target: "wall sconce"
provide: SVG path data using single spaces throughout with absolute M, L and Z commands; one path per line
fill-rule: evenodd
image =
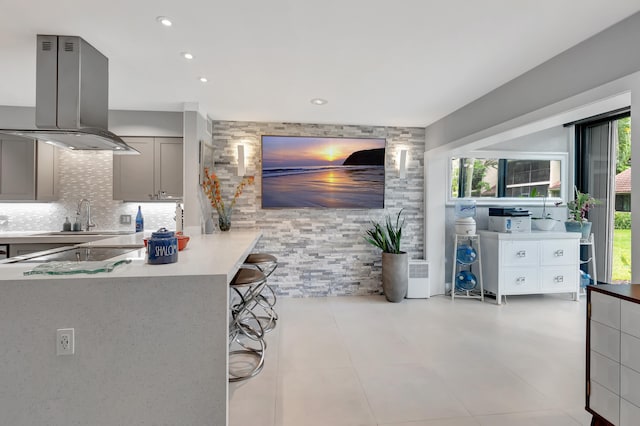
M 244 176 L 246 172 L 245 161 L 245 152 L 244 148 L 245 148 L 243 144 L 239 144 L 238 146 L 237 144 L 237 153 L 238 161 L 237 172 L 238 176 Z
M 406 178 L 407 160 L 407 150 L 403 148 L 400 152 L 399 167 L 399 177 L 400 179 L 404 179 Z

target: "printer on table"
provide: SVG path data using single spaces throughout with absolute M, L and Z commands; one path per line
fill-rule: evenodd
M 531 232 L 531 212 L 520 208 L 504 208 L 489 208 L 489 217 L 488 226 L 490 231 L 501 232 Z

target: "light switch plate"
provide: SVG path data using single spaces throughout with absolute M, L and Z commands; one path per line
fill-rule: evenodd
M 130 215 L 120 215 L 120 224 L 126 225 L 130 225 L 132 220 L 132 216 Z

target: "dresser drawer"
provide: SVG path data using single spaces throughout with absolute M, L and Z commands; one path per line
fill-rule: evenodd
M 636 337 L 640 338 L 640 304 L 622 300 L 621 303 L 621 331 Z
M 591 349 L 617 362 L 620 362 L 620 331 L 599 323 L 592 320 L 591 323 L 591 329 L 590 344 Z
M 591 380 L 596 382 L 616 394 L 620 394 L 620 364 L 592 350 L 590 353 L 590 370 L 589 375 Z
M 640 373 L 637 372 L 625 366 L 620 366 L 620 396 L 635 405 L 640 407 Z
M 640 372 L 640 339 L 627 334 L 623 332 L 621 336 L 620 355 L 620 360 L 621 364 L 628 367 Z
M 640 407 L 636 406 L 625 400 L 621 398 L 620 405 L 620 426 L 638 426 L 638 419 L 640 419 Z
M 576 265 L 579 263 L 578 250 L 578 244 L 577 240 L 549 240 L 541 242 L 541 249 L 540 253 L 541 259 L 541 265 Z
M 620 318 L 621 308 L 620 299 L 616 298 L 600 293 L 593 291 L 591 293 L 591 320 L 593 320 L 617 329 L 620 329 Z
M 501 264 L 504 266 L 534 266 L 539 264 L 539 243 L 536 241 L 505 241 L 501 243 Z
M 591 392 L 589 398 L 589 407 L 614 425 L 619 425 L 620 409 L 620 397 L 597 383 L 592 381 L 591 384 Z
M 504 268 L 502 274 L 504 289 L 503 294 L 530 294 L 539 292 L 538 272 L 538 268 Z
M 578 268 L 575 266 L 562 266 L 560 267 L 542 267 L 542 272 L 541 287 L 544 292 L 569 292 L 578 290 L 577 283 L 578 285 Z

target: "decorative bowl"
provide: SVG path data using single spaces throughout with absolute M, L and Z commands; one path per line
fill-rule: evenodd
M 190 238 L 189 236 L 185 236 L 181 234 L 176 235 L 176 236 L 178 240 L 178 247 L 179 251 L 180 251 L 187 247 L 188 241 L 189 243 Z
M 538 230 L 543 231 L 551 231 L 555 226 L 557 222 L 555 219 L 547 218 L 532 218 L 531 222 L 533 227 Z

